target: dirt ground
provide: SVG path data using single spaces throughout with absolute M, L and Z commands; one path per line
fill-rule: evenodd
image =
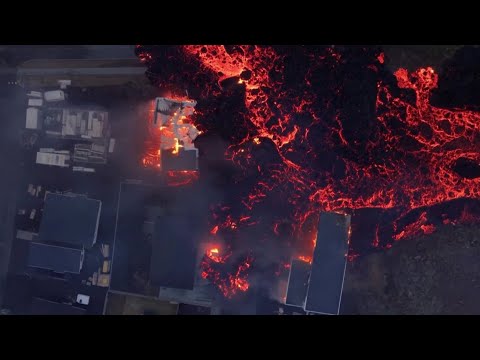
M 405 68 L 410 71 L 413 71 L 421 67 L 431 66 L 440 72 L 443 61 L 451 57 L 462 45 L 383 45 L 386 63 L 385 64 L 393 71 L 395 71 L 399 68 Z
M 168 302 L 143 297 L 113 293 L 109 293 L 108 296 L 105 315 L 143 315 L 147 314 L 160 315 L 176 315 L 178 306 L 177 304 L 172 304 Z

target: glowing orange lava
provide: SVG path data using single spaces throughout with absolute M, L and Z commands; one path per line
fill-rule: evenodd
M 247 191 L 241 192 L 240 199 L 234 198 L 235 214 L 229 205 L 221 204 L 212 210 L 211 235 L 227 235 L 247 232 L 250 226 L 266 224 L 272 229 L 266 238 L 277 239 L 287 234 L 292 243 L 302 243 L 301 254 L 309 254 L 315 245 L 319 211 L 348 211 L 369 208 L 395 212 L 392 241 L 432 232 L 436 228 L 425 209 L 456 199 L 480 199 L 480 178 L 464 178 L 453 170 L 456 163 L 463 158 L 480 165 L 480 113 L 473 111 L 435 107 L 430 102 L 431 93 L 438 86 L 438 74 L 430 67 L 411 72 L 401 68 L 395 72 L 396 85 L 385 74 L 385 54 L 380 52 L 371 53 L 368 64 L 363 64 L 372 94 L 367 129 L 362 139 L 356 138 L 351 125 L 357 126 L 357 113 L 344 113 L 344 101 L 348 101 L 348 96 L 340 97 L 345 91 L 358 95 L 343 77 L 346 62 L 357 63 L 336 48 L 314 49 L 303 57 L 309 61 L 303 78 L 295 78 L 292 86 L 285 86 L 289 67 L 290 71 L 298 65 L 278 48 L 263 46 L 190 45 L 181 47 L 182 57 L 196 64 L 199 73 L 208 74 L 208 83 L 202 83 L 203 99 L 210 99 L 228 91 L 229 83 L 241 90 L 242 115 L 248 128 L 238 140 L 232 140 L 225 155 L 242 173 L 234 182 L 250 178 Z M 211 266 L 213 261 L 206 255 L 206 262 L 202 267 L 202 275 L 215 283 L 224 294 L 231 295 L 230 289 L 243 289 L 246 283 L 237 280 L 238 270 L 230 271 L 231 278 Z M 376 226 L 374 238 L 369 241 L 371 248 L 391 247 L 391 243 L 381 243 L 382 227 Z M 290 206 L 280 220 L 269 213 Z M 468 213 L 456 220 L 443 219 L 444 224 L 470 220 Z M 407 224 L 399 220 L 414 212 L 417 218 Z M 252 260 L 235 269 L 249 269 Z M 195 121 L 208 123 L 201 115 Z M 352 260 L 359 254 L 349 254 L 347 259 Z M 280 225 L 284 222 L 289 225 L 286 230 Z M 151 158 L 147 157 L 142 161 L 148 164 Z M 263 206 L 260 216 L 255 211 Z M 261 158 L 267 151 L 270 157 Z M 303 47 L 294 50 L 302 53 Z

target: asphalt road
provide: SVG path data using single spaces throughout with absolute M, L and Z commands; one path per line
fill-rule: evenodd
M 145 67 L 114 67 L 110 68 L 106 67 L 107 68 L 53 68 L 49 69 L 43 68 L 38 69 L 32 68 L 18 68 L 18 77 L 20 78 L 23 76 L 33 76 L 38 75 L 42 76 L 55 75 L 100 75 L 141 75 L 145 73 Z
M 0 133 L 0 241 L 0 304 L 3 297 L 3 285 L 8 267 L 11 245 L 13 238 L 14 225 L 16 206 L 16 192 L 21 174 L 19 143 L 20 133 L 22 127 L 24 123 L 23 117 L 25 105 L 25 97 L 23 89 L 17 86 L 10 84 L 16 80 L 14 75 L 0 75 L 0 123 L 2 127 Z
M 0 45 L 0 65 L 3 61 L 11 66 L 15 66 L 25 61 L 33 59 L 91 59 L 114 58 L 135 58 L 134 49 L 134 45 L 4 45 Z

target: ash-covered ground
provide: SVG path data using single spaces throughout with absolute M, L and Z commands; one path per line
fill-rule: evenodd
M 467 225 L 459 226 L 447 225 L 438 229 L 435 233 L 400 242 L 388 250 L 363 257 L 349 264 L 346 274 L 342 310 L 343 314 L 418 314 L 480 314 L 480 306 L 478 301 L 480 297 L 480 229 L 478 225 Z

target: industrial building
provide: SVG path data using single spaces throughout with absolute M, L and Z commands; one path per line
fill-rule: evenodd
M 108 112 L 99 110 L 94 110 L 78 108 L 49 108 L 42 111 L 43 127 L 47 135 L 58 136 L 76 139 L 87 139 L 96 140 L 104 138 L 108 136 Z
M 296 259 L 292 260 L 287 288 L 285 304 L 300 307 L 307 313 L 335 315 L 339 313 L 341 301 L 347 258 L 348 246 L 350 234 L 350 216 L 342 213 L 322 212 L 319 219 L 317 238 L 313 256 L 311 263 Z
M 53 149 L 45 148 L 40 148 L 36 155 L 36 162 L 37 164 L 53 166 L 64 167 L 69 167 L 71 158 L 69 151 L 62 150 L 58 151 Z
M 188 122 L 188 116 L 192 115 L 197 102 L 193 100 L 179 100 L 168 98 L 156 98 L 153 122 L 153 126 L 160 130 L 159 148 L 160 162 L 160 169 L 164 171 L 194 171 L 198 170 L 198 149 L 194 146 L 194 141 L 200 133 L 193 124 Z
M 32 301 L 30 313 L 34 315 L 85 315 L 87 310 L 71 305 L 72 304 L 61 303 L 39 298 L 34 298 Z
M 194 239 L 191 233 L 191 227 L 186 218 L 182 216 L 164 216 L 157 219 L 155 223 L 155 231 L 152 239 L 153 241 L 150 265 L 150 279 L 153 284 L 162 287 L 192 290 L 194 285 L 196 258 L 197 253 Z
M 50 270 L 57 273 L 80 273 L 83 264 L 85 252 L 84 249 L 77 249 L 68 247 L 52 245 L 44 243 L 31 242 L 29 247 L 28 264 L 29 267 L 37 268 L 46 270 Z
M 133 183 L 122 183 L 120 189 L 114 252 L 112 264 L 112 276 L 110 292 L 132 296 L 140 296 L 155 300 L 211 308 L 214 294 L 211 284 L 200 276 L 200 262 L 206 249 L 196 248 L 199 241 L 195 234 L 200 234 L 198 221 L 183 210 L 178 209 L 174 210 L 173 204 L 179 202 L 180 192 L 186 193 L 185 189 L 156 187 L 132 182 Z
M 67 244 L 73 247 L 91 248 L 96 243 L 102 202 L 98 200 L 90 199 L 85 196 L 73 194 L 67 194 L 47 193 L 45 197 L 45 205 L 44 209 L 38 237 L 40 242 Z

